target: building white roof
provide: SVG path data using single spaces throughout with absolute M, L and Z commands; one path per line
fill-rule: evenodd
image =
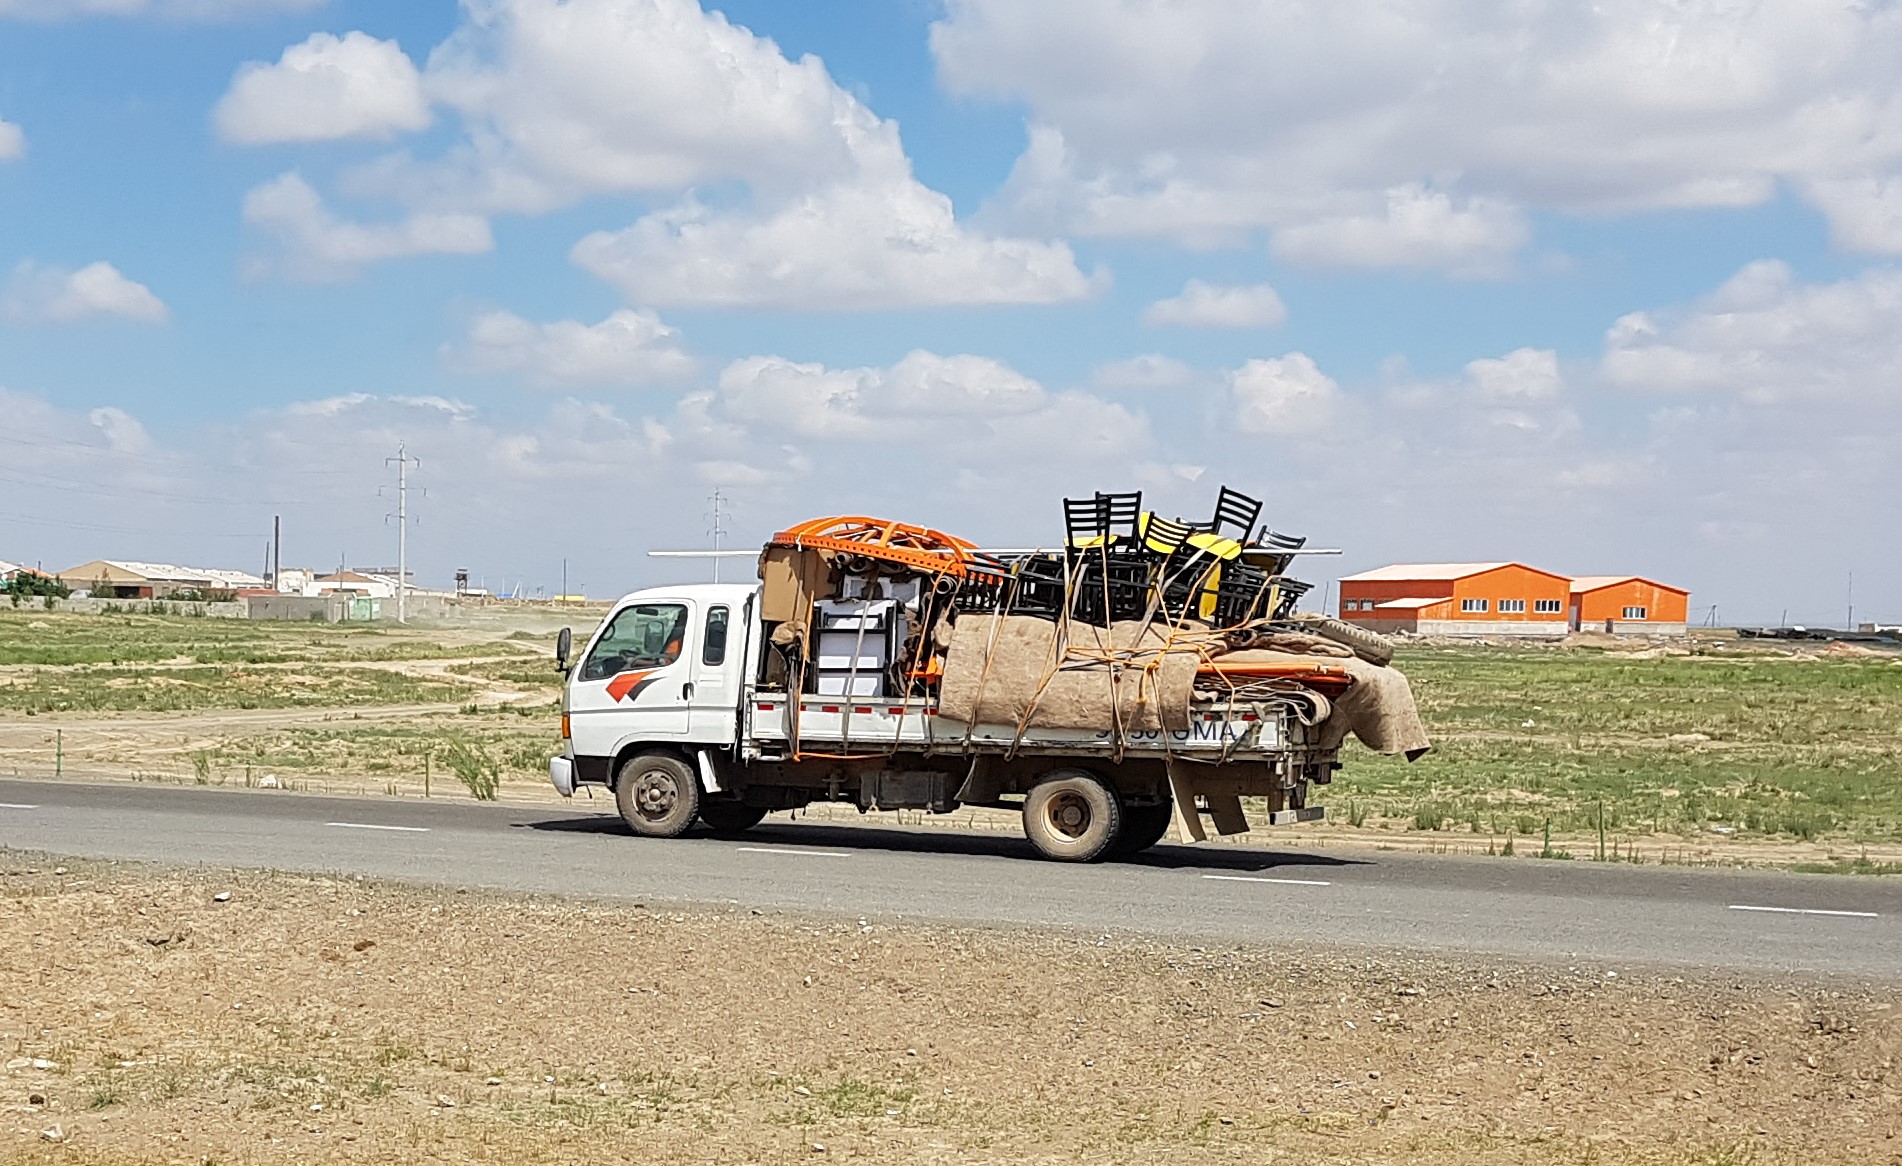
M 1400 609 L 1415 610 L 1436 604 L 1452 602 L 1449 597 L 1420 598 L 1416 597 L 1385 601 L 1376 604 L 1375 610 L 1392 609 Z
M 10 575 L 15 573 L 21 569 L 20 565 L 10 562 L 4 560 L 0 560 L 0 575 Z
M 228 589 L 266 587 L 266 582 L 260 577 L 239 571 L 185 567 L 174 565 L 139 561 L 101 560 L 112 568 L 153 581 L 215 584 Z
M 1397 564 L 1342 577 L 1342 582 L 1387 581 L 1455 580 L 1513 565 L 1510 561 L 1490 562 Z

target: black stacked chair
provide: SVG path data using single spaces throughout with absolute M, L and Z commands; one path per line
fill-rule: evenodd
M 1259 517 L 1263 505 L 1260 501 L 1223 485 L 1219 491 L 1214 513 L 1210 521 L 1204 524 L 1195 524 L 1196 529 L 1219 535 L 1223 534 L 1225 528 L 1230 528 L 1235 532 L 1227 536 L 1245 542 Z
M 1009 613 L 1056 620 L 1063 611 L 1067 574 L 1066 560 L 1060 555 L 1045 554 L 1021 556 L 1006 564 L 1010 582 Z
M 1281 620 L 1291 617 L 1300 598 L 1311 589 L 1312 584 L 1283 576 L 1274 579 L 1274 588 L 1277 600 L 1270 618 Z
M 1254 546 L 1280 552 L 1290 552 L 1305 546 L 1306 536 L 1297 536 L 1278 533 L 1264 525 L 1254 540 Z M 1292 563 L 1294 556 L 1289 553 L 1281 553 L 1265 560 L 1256 560 L 1272 574 L 1283 574 Z
M 1151 568 L 1140 546 L 1141 492 L 1110 493 L 1096 492 L 1091 499 L 1064 499 L 1066 541 L 1065 560 L 1072 586 L 1072 617 L 1104 627 L 1115 621 L 1140 618 L 1146 606 Z
M 1259 568 L 1242 562 L 1223 563 L 1215 595 L 1213 618 L 1216 627 L 1234 627 L 1265 613 L 1269 603 L 1269 575 Z

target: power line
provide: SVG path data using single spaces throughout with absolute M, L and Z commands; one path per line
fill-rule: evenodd
M 399 443 L 399 450 L 395 458 L 385 458 L 386 464 L 394 463 L 397 467 L 398 477 L 398 507 L 396 515 L 398 527 L 398 561 L 396 585 L 397 596 L 397 623 L 406 623 L 406 601 L 408 586 L 407 567 L 407 469 L 412 464 L 420 466 L 420 460 L 408 456 L 404 443 Z

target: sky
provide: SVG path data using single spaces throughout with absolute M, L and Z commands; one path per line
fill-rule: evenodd
M 571 587 L 599 596 L 706 574 L 706 561 L 648 559 L 648 549 L 708 547 L 717 487 L 728 547 L 824 514 L 868 514 L 930 525 L 993 546 L 1057 542 L 1061 496 L 1138 488 L 1157 511 L 1199 518 L 1223 483 L 1264 499 L 1267 522 L 1343 554 L 1303 562 L 1318 600 L 1340 574 L 1392 562 L 1518 560 L 1566 573 L 1643 575 L 1692 589 L 1693 619 L 1740 623 L 1902 620 L 1902 69 L 1902 6 L 1888 0 L 1609 0 L 1589 7 L 1499 0 L 1392 0 L 1360 6 L 1261 0 L 733 0 L 0 0 L 0 559 L 60 569 L 101 557 L 259 570 L 275 516 L 282 516 L 285 566 L 387 565 L 396 557 L 395 456 L 412 456 L 409 543 L 420 581 L 444 586 L 459 567 L 493 590 Z

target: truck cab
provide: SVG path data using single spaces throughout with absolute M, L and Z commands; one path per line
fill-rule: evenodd
M 620 599 L 571 663 L 562 698 L 564 750 L 550 774 L 565 795 L 581 784 L 614 785 L 617 769 L 633 752 L 671 746 L 696 760 L 704 750 L 731 750 L 738 740 L 740 703 L 759 650 L 752 630 L 758 586 L 737 584 L 708 584 L 642 590 Z

